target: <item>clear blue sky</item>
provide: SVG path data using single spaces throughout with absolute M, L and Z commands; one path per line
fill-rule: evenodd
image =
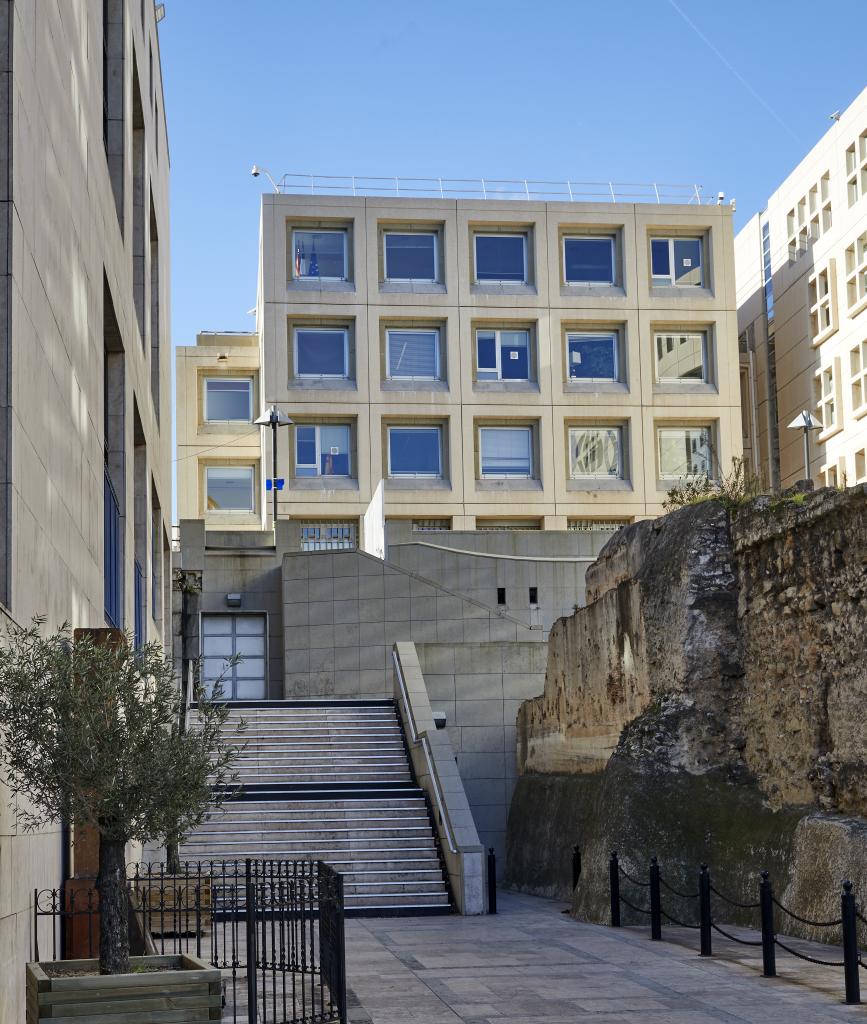
M 254 161 L 278 175 L 290 171 L 343 174 L 695 183 L 737 198 L 737 224 L 743 224 L 830 125 L 829 112 L 844 108 L 866 84 L 867 4 L 859 0 L 680 0 L 535 0 L 433 0 L 167 0 L 160 38 L 171 160 L 172 327 L 174 344 L 190 344 L 199 330 L 251 330 L 256 284 L 259 198 L 264 179 L 249 176 Z M 834 33 L 827 42 L 822 30 L 825 13 Z

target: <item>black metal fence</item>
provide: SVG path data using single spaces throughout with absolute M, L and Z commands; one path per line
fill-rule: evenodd
M 758 876 L 756 901 L 736 900 L 717 889 L 712 883 L 710 869 L 703 863 L 698 870 L 696 891 L 685 891 L 670 884 L 662 874 L 656 857 L 651 857 L 646 878 L 641 878 L 626 869 L 615 850 L 609 860 L 609 886 L 611 925 L 621 927 L 621 907 L 625 906 L 636 914 L 649 919 L 651 939 L 657 941 L 662 939 L 663 918 L 672 925 L 698 931 L 700 956 L 713 956 L 713 931 L 736 943 L 761 949 L 764 977 L 776 977 L 776 949 L 810 963 L 843 970 L 846 1004 L 860 1004 L 860 969 L 867 969 L 859 950 L 858 923 L 867 925 L 867 920 L 860 911 L 849 881 L 843 881 L 840 897 L 840 916 L 832 920 L 817 921 L 800 916 L 777 900 L 768 872 L 762 870 Z M 777 929 L 777 913 L 812 928 L 834 930 L 829 937 L 831 942 L 842 941 L 842 959 L 828 960 L 812 956 L 781 939 Z M 752 926 L 762 935 L 759 939 L 749 939 L 734 934 L 719 924 L 722 907 L 732 908 L 729 913 L 748 914 L 759 918 Z M 621 890 L 621 882 L 631 887 L 629 899 Z M 671 901 L 676 900 L 677 916 L 671 912 Z
M 183 863 L 177 872 L 168 871 L 165 865 L 135 864 L 128 869 L 128 885 L 131 915 L 148 950 L 160 954 L 192 954 L 221 969 L 223 976 L 223 1019 L 238 1024 L 322 1024 L 346 1021 L 343 877 L 323 862 L 248 859 L 244 861 L 219 860 Z M 99 898 L 91 880 L 34 893 L 34 960 L 99 956 Z M 39 948 L 40 920 L 52 920 L 50 949 Z

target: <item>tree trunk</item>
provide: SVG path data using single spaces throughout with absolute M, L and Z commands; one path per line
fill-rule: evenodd
M 165 844 L 166 852 L 166 870 L 167 874 L 174 876 L 181 874 L 181 864 L 179 856 L 179 843 L 176 837 L 168 837 Z
M 97 887 L 100 899 L 100 974 L 128 973 L 130 969 L 129 957 L 128 908 L 125 851 L 125 842 L 101 836 L 99 848 L 99 873 L 97 879 Z

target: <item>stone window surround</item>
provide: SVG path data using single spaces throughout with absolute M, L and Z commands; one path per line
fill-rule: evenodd
M 867 337 L 856 345 L 850 348 L 850 382 L 853 413 L 854 418 L 859 419 L 867 413 Z
M 499 318 L 490 320 L 474 318 L 470 322 L 471 342 L 471 366 L 473 390 L 482 391 L 508 392 L 521 391 L 539 392 L 539 367 L 538 321 L 522 319 Z M 477 376 L 478 369 L 477 338 L 478 332 L 498 332 L 503 330 L 524 331 L 528 332 L 529 337 L 528 368 L 529 380 L 492 380 L 478 381 Z
M 542 489 L 541 474 L 541 424 L 539 419 L 528 417 L 511 418 L 493 415 L 475 417 L 473 423 L 474 465 L 475 490 L 510 490 L 537 491 Z M 481 474 L 481 460 L 480 429 L 489 427 L 531 428 L 531 475 L 528 479 L 523 477 L 505 478 L 483 478 Z
M 863 231 L 845 251 L 846 296 L 849 317 L 853 318 L 867 308 L 867 231 Z
M 564 422 L 564 445 L 566 490 L 572 491 L 632 490 L 631 473 L 631 423 L 628 418 L 606 417 L 583 417 L 575 418 L 569 417 Z M 570 430 L 577 427 L 617 427 L 620 431 L 620 463 L 621 471 L 619 477 L 571 477 L 571 453 Z
M 814 392 L 817 417 L 822 426 L 817 439 L 820 443 L 840 432 L 843 428 L 842 384 L 841 363 L 839 357 L 834 357 L 830 363 L 820 367 L 814 373 Z M 826 425 L 826 411 L 829 405 L 833 406 L 834 413 L 833 422 Z M 826 390 L 826 384 L 830 385 Z
M 625 296 L 625 290 L 623 266 L 623 224 L 595 224 L 568 222 L 561 222 L 557 228 L 558 254 L 558 270 L 561 295 L 573 295 L 606 296 L 610 295 Z M 595 238 L 612 238 L 614 245 L 614 281 L 610 283 L 567 282 L 565 276 L 565 239 L 578 237 Z
M 809 309 L 809 326 L 811 343 L 814 348 L 822 344 L 838 330 L 838 319 L 836 277 L 836 259 L 830 258 L 825 266 L 817 267 L 809 277 L 807 283 L 807 301 Z M 823 321 L 827 319 L 827 323 L 823 327 Z
M 448 344 L 447 319 L 434 317 L 401 317 L 390 316 L 379 319 L 379 344 L 380 386 L 386 390 L 448 390 Z M 388 330 L 437 330 L 439 334 L 439 380 L 389 378 L 387 359 L 387 334 Z
M 388 489 L 434 490 L 451 489 L 449 419 L 445 416 L 384 415 L 381 420 L 380 427 L 382 462 L 380 477 Z M 390 427 L 406 427 L 438 427 L 440 431 L 440 452 L 441 476 L 437 478 L 433 477 L 389 477 L 389 444 L 388 431 Z
M 505 221 L 473 221 L 468 224 L 468 266 L 470 270 L 469 280 L 471 292 L 478 293 L 511 294 L 537 294 L 536 286 L 535 225 L 531 222 L 510 222 Z M 480 282 L 476 280 L 476 266 L 475 239 L 477 235 L 496 235 L 494 234 L 515 235 L 523 235 L 525 239 L 525 282 Z
M 379 287 L 381 291 L 445 293 L 447 289 L 445 270 L 445 221 L 435 220 L 377 220 L 377 264 Z M 389 233 L 418 234 L 435 234 L 437 280 L 432 281 L 389 280 L 385 275 L 385 247 L 384 236 Z
M 650 325 L 652 370 L 652 381 L 654 393 L 669 394 L 689 393 L 716 394 L 718 390 L 717 377 L 717 360 L 716 323 L 711 321 L 699 321 L 692 323 L 665 321 L 652 321 Z M 656 340 L 658 335 L 679 334 L 697 334 L 701 333 L 705 335 L 706 380 L 696 381 L 660 381 L 657 376 Z
M 218 520 L 235 518 L 247 521 L 259 518 L 260 494 L 262 484 L 260 460 L 255 457 L 208 457 L 198 459 L 199 500 L 200 516 L 206 520 L 213 517 Z M 253 468 L 253 510 L 211 510 L 207 508 L 207 469 L 222 467 Z
M 564 392 L 602 392 L 606 391 L 629 392 L 629 371 L 627 335 L 627 324 L 624 320 L 610 321 L 588 321 L 563 319 L 560 328 L 560 343 L 562 375 Z M 574 379 L 569 377 L 568 348 L 568 334 L 607 334 L 616 334 L 618 379 L 614 381 L 603 381 Z
M 658 491 L 667 492 L 678 482 L 678 478 L 661 477 L 659 460 L 660 455 L 659 440 L 659 428 L 707 428 L 710 432 L 710 441 L 713 465 L 712 470 L 712 479 L 718 479 L 721 465 L 721 461 L 719 449 L 719 423 L 718 419 L 705 418 L 691 419 L 680 417 L 670 419 L 662 418 L 653 419 L 653 435 L 654 459 L 656 478 L 656 487 Z
M 337 414 L 296 413 L 292 412 L 291 417 L 293 424 L 289 431 L 287 486 L 292 489 L 303 490 L 357 490 L 359 486 L 358 481 L 358 468 L 359 462 L 357 417 Z M 297 449 L 296 444 L 296 428 L 298 426 L 348 426 L 350 437 L 349 453 L 350 457 L 350 475 L 346 477 L 334 476 L 321 476 L 297 477 L 296 472 Z
M 354 250 L 355 228 L 354 219 L 344 217 L 332 218 L 309 218 L 290 216 L 285 219 L 286 241 L 286 268 L 287 288 L 307 290 L 355 291 L 355 263 Z M 295 259 L 293 236 L 296 230 L 308 230 L 341 231 L 345 232 L 345 253 L 346 279 L 341 281 L 312 278 L 296 278 L 294 273 Z
M 250 421 L 236 421 L 208 420 L 205 415 L 206 409 L 205 393 L 207 379 L 250 380 L 252 385 L 251 396 L 251 405 L 254 419 L 259 408 L 259 372 L 257 368 L 240 365 L 232 367 L 220 364 L 216 366 L 198 366 L 196 372 L 197 402 L 197 423 L 200 431 L 210 430 L 225 433 L 227 424 L 238 428 L 241 424 L 250 426 L 252 430 L 257 430 Z
M 357 388 L 356 353 L 356 318 L 352 316 L 343 316 L 304 315 L 292 313 L 287 318 L 287 365 L 288 387 L 293 388 L 344 390 Z M 324 328 L 339 330 L 345 330 L 347 334 L 347 376 L 343 378 L 298 377 L 295 372 L 295 335 L 297 330 L 309 329 Z

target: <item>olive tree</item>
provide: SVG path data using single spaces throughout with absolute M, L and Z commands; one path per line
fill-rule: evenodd
M 201 822 L 209 806 L 230 794 L 236 778 L 232 767 L 239 750 L 225 741 L 221 730 L 228 713 L 226 705 L 199 697 L 198 714 L 187 730 L 179 729 L 183 709 L 172 663 L 156 642 L 134 649 L 129 636 L 116 631 L 71 631 L 67 625 L 51 635 L 43 635 L 43 620 L 36 618 L 29 627 L 10 626 L 0 640 L 0 756 L 19 825 L 28 832 L 60 819 L 98 830 L 99 849 L 100 973 L 115 974 L 129 971 L 128 907 L 125 847 L 131 841 L 146 842 L 185 835 Z

